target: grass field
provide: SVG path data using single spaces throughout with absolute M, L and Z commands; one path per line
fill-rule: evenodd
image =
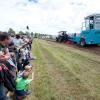
M 37 60 L 33 62 L 33 69 L 35 73 L 35 78 L 33 82 L 30 87 L 33 92 L 32 93 L 32 94 L 27 97 L 26 100 L 100 100 L 100 56 L 92 53 L 76 49 L 75 48 L 59 44 L 56 44 L 56 43 L 43 40 L 34 40 L 33 43 L 33 54 L 38 58 Z

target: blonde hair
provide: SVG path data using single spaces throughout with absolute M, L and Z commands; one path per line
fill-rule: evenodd
M 29 70 L 33 68 L 32 67 L 31 65 L 27 65 L 26 67 L 25 65 L 25 70 Z

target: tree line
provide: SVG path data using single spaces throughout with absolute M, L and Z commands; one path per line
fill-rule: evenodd
M 10 28 L 9 27 L 8 33 L 12 35 L 18 34 L 22 35 L 26 35 L 30 36 L 34 38 L 45 39 L 52 39 L 53 37 L 53 35 L 44 34 L 42 33 L 33 32 L 25 31 L 27 32 L 20 31 L 16 33 L 14 29 Z

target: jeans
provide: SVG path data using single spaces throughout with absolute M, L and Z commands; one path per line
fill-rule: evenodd
M 0 83 L 0 100 L 7 100 L 6 97 L 6 90 L 3 83 Z

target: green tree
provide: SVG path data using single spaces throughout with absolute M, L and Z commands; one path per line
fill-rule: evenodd
M 15 31 L 11 28 L 9 28 L 8 33 L 11 34 L 15 34 Z
M 34 37 L 34 33 L 32 32 L 31 31 L 31 36 Z
M 22 34 L 26 34 L 22 31 L 19 31 L 19 34 L 24 35 Z
M 24 33 L 28 36 L 30 36 L 30 32 L 27 31 Z
M 38 35 L 40 34 L 36 33 L 35 33 L 34 37 L 37 38 L 38 38 Z

